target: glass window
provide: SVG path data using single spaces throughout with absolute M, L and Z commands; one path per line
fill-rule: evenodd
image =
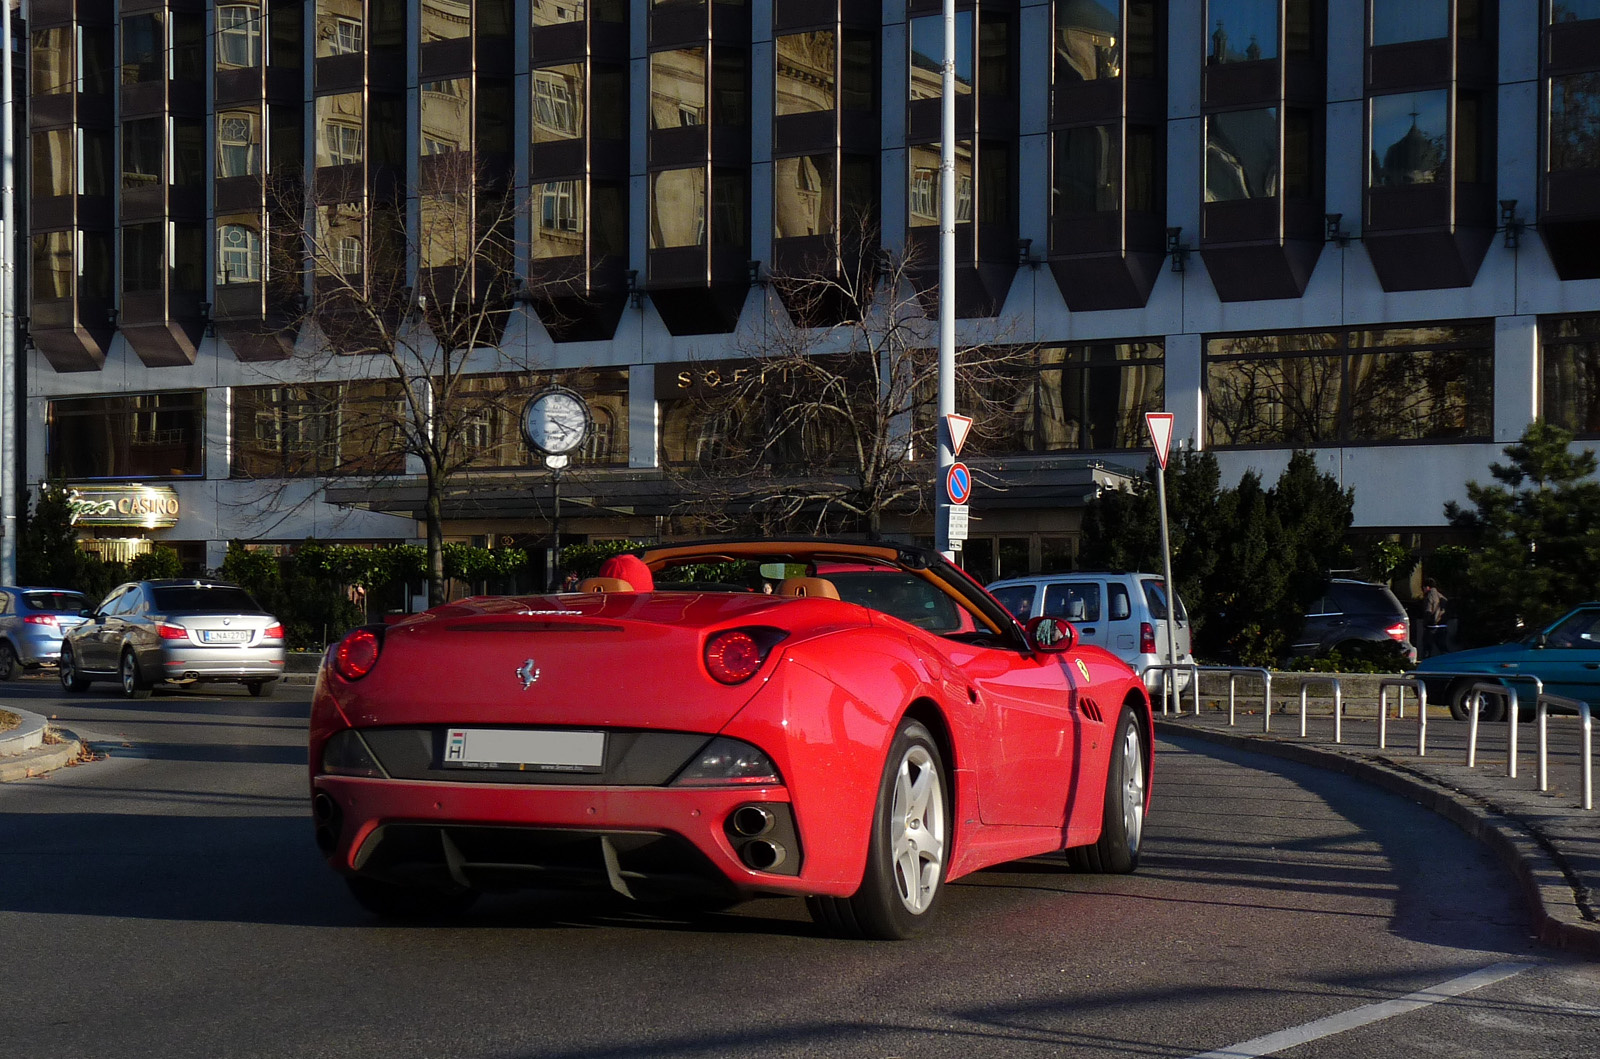
M 1284 147 L 1284 194 L 1290 198 L 1306 199 L 1313 197 L 1318 183 L 1318 175 L 1313 166 L 1313 134 L 1314 124 L 1312 112 L 1306 109 L 1285 108 Z
M 252 110 L 227 110 L 217 114 L 217 174 L 219 178 L 261 175 L 261 122 L 259 112 Z
M 72 282 L 75 266 L 74 258 L 75 232 L 64 231 L 35 234 L 32 239 L 32 274 L 33 296 L 40 300 L 68 298 L 72 296 Z
M 219 218 L 217 228 L 217 274 L 216 281 L 219 286 L 234 283 L 253 283 L 262 280 L 262 245 L 258 222 L 253 218 Z
M 581 256 L 584 252 L 584 181 L 573 179 L 536 183 L 531 188 L 536 220 L 532 251 L 535 258 Z
M 57 479 L 132 478 L 203 476 L 204 392 L 196 390 L 55 400 L 48 402 L 49 475 Z
M 712 119 L 717 126 L 742 126 L 748 124 L 749 70 L 748 53 L 742 49 L 719 45 L 714 49 L 712 76 L 713 108 Z
M 75 140 L 72 128 L 63 128 L 32 133 L 32 194 L 37 197 L 73 195 L 77 189 L 74 173 L 76 159 Z
M 833 155 L 812 155 L 792 158 L 780 158 L 773 161 L 774 185 L 774 237 L 827 235 L 835 232 L 835 164 Z
M 31 89 L 34 96 L 68 93 L 75 90 L 73 32 L 71 26 L 36 30 L 33 35 L 31 50 Z
M 1278 22 L 1280 10 L 1279 0 L 1208 0 L 1207 9 L 1209 32 L 1207 62 L 1211 65 L 1278 58 Z
M 117 82 L 117 68 L 113 26 L 79 26 L 79 75 L 81 91 L 90 94 L 109 94 Z
M 1600 315 L 1543 318 L 1540 322 L 1541 364 L 1540 415 L 1550 423 L 1583 436 L 1600 436 Z
M 718 169 L 713 171 L 712 186 L 712 201 L 713 213 L 712 238 L 713 246 L 746 247 L 749 242 L 748 208 L 749 192 L 748 169 Z
M 996 600 L 1018 619 L 1025 622 L 1031 615 L 1036 587 L 1030 584 L 997 587 L 991 591 Z
M 1375 187 L 1426 184 L 1448 179 L 1449 169 L 1448 132 L 1448 90 L 1431 91 L 1377 96 L 1371 98 L 1371 185 Z
M 200 81 L 207 76 L 205 51 L 206 47 L 206 33 L 204 16 L 198 12 L 171 11 L 170 15 L 171 25 L 172 75 L 174 79 Z
M 301 0 L 268 0 L 268 16 L 266 20 L 267 50 L 265 59 L 275 67 L 282 69 L 301 69 L 303 64 L 304 18 L 304 6 Z
M 1600 0 L 1551 0 L 1551 19 L 1553 23 L 1559 24 L 1583 20 L 1600 19 Z
M 586 13 L 586 0 L 530 0 L 530 19 L 533 26 L 546 26 L 561 25 L 584 21 Z
M 575 63 L 533 70 L 532 82 L 533 143 L 539 143 L 576 139 L 584 136 L 584 66 Z
M 1121 0 L 1055 0 L 1055 80 L 1057 84 L 1069 84 L 1120 76 L 1122 72 L 1124 38 L 1120 23 Z
M 941 197 L 940 186 L 941 144 L 911 145 L 908 149 L 908 223 L 913 227 L 935 226 L 939 225 Z M 956 223 L 972 221 L 973 193 L 973 170 L 972 145 L 969 140 L 957 143 L 955 163 L 956 183 Z
M 590 69 L 591 84 L 590 103 L 590 135 L 597 140 L 623 140 L 627 138 L 629 122 L 628 97 L 628 70 L 624 67 L 612 64 L 594 63 Z
M 343 383 L 318 383 L 295 386 L 235 387 L 232 392 L 231 413 L 232 425 L 231 476 L 236 477 L 293 477 L 311 475 L 394 473 L 404 469 L 404 452 L 397 423 L 399 384 L 390 378 Z
M 1093 582 L 1071 582 L 1046 585 L 1042 611 L 1043 615 L 1061 618 L 1074 622 L 1098 622 L 1101 618 L 1101 595 L 1100 584 Z
M 626 368 L 598 368 L 554 373 L 506 373 L 463 377 L 446 404 L 445 421 L 460 424 L 455 447 L 468 467 L 527 467 L 535 461 L 520 434 L 520 410 L 528 395 L 551 384 L 565 385 L 584 395 L 589 406 L 593 427 L 580 454 L 574 454 L 579 461 L 595 464 L 627 464 L 627 411 L 628 373 Z
M 316 97 L 317 138 L 316 149 L 316 166 L 361 165 L 364 155 L 364 133 L 363 126 L 364 102 L 361 93 L 342 94 Z
M 420 102 L 419 108 L 420 126 L 419 150 L 422 157 L 438 156 L 463 151 L 469 144 L 472 132 L 471 81 L 468 77 L 421 83 L 419 92 Z
M 472 4 L 467 0 L 425 0 L 421 5 L 421 42 L 425 44 L 434 41 L 468 38 L 472 31 Z
M 692 48 L 651 53 L 651 129 L 663 129 L 704 125 L 707 118 L 707 62 L 706 47 Z
M 841 99 L 844 110 L 863 111 L 877 111 L 878 40 L 872 32 L 846 29 L 843 34 L 841 62 Z
M 1551 171 L 1590 170 L 1600 169 L 1600 72 L 1588 72 L 1562 76 L 1552 77 L 1550 82 L 1549 167 Z
M 1010 16 L 1003 13 L 996 14 L 985 11 L 980 18 L 979 61 L 979 91 L 986 96 L 1002 96 L 1009 92 L 1011 85 L 1011 72 L 1012 56 Z
M 1425 324 L 1383 329 L 1240 336 L 1207 341 L 1208 439 L 1214 445 L 1293 445 L 1431 440 L 1483 440 L 1492 428 L 1492 332 L 1486 324 Z
M 255 68 L 262 63 L 262 10 L 257 4 L 227 4 L 216 7 L 217 32 L 216 62 L 219 69 Z
M 79 194 L 93 196 L 110 195 L 116 182 L 114 166 L 114 147 L 113 132 L 108 129 L 80 128 L 78 132 L 78 154 L 77 161 Z
M 650 179 L 651 191 L 650 200 L 649 243 L 651 249 L 704 245 L 706 240 L 707 174 L 703 167 L 652 172 Z
M 360 207 L 352 204 L 319 205 L 316 210 L 311 251 L 314 266 L 319 275 L 360 276 L 364 271 L 364 255 L 365 235 Z
M 175 187 L 197 188 L 204 182 L 206 173 L 206 156 L 205 129 L 201 118 L 173 118 L 171 126 L 173 149 L 173 170 L 172 179 Z
M 363 0 L 317 0 L 316 21 L 316 56 L 321 57 L 362 53 L 365 46 L 365 13 Z
M 161 11 L 127 17 L 122 20 L 122 84 L 133 84 L 162 80 L 166 77 L 165 25 Z
M 1120 125 L 1100 125 L 1058 131 L 1053 134 L 1055 141 L 1055 178 L 1052 201 L 1054 213 L 1082 213 L 1113 212 L 1121 209 L 1121 170 Z
M 940 98 L 942 91 L 944 48 L 944 26 L 942 16 L 924 16 L 910 19 L 910 73 L 909 96 L 911 100 Z M 959 96 L 972 94 L 974 79 L 973 12 L 956 12 L 955 92 Z
M 123 164 L 122 187 L 132 189 L 160 184 L 165 181 L 164 153 L 164 120 L 159 118 L 126 119 L 122 124 Z
M 836 82 L 837 36 L 832 29 L 778 36 L 775 43 L 775 112 L 778 116 L 832 110 L 837 104 Z
M 1213 114 L 1206 118 L 1206 201 L 1232 201 L 1275 196 L 1279 192 L 1278 108 L 1270 107 Z
M 1446 38 L 1450 33 L 1450 0 L 1371 0 L 1371 44 L 1377 46 L 1406 42 Z

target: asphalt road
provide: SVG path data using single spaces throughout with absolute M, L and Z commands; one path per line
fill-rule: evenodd
M 0 702 L 58 716 L 109 757 L 0 789 L 0 1041 L 11 1054 L 44 1057 L 427 1056 L 563 1059 L 686 1056 L 1138 1056 L 1445 1057 L 1592 1057 L 1600 1039 L 1600 968 L 1532 947 L 1511 878 L 1468 838 L 1426 811 L 1337 775 L 1195 743 L 1162 743 L 1144 865 L 1133 877 L 1074 876 L 1057 860 L 1037 858 L 955 883 L 933 936 L 903 944 L 839 942 L 817 936 L 798 901 L 765 900 L 701 919 L 642 914 L 615 902 L 497 897 L 450 926 L 382 927 L 353 904 L 314 850 L 304 791 L 305 688 L 260 701 L 236 688 L 123 702 L 105 688 L 63 699 L 53 683 L 35 678 L 0 686 Z

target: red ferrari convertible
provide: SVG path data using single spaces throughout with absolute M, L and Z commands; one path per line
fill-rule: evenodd
M 1044 616 L 1023 627 L 978 584 L 935 552 L 892 544 L 767 540 L 664 545 L 638 551 L 633 578 L 591 578 L 574 593 L 465 599 L 384 627 L 360 627 L 329 650 L 318 679 L 310 727 L 311 788 L 318 844 L 364 906 L 382 916 L 431 915 L 463 908 L 484 891 L 598 885 L 631 898 L 729 903 L 754 895 L 803 895 L 819 925 L 840 935 L 903 939 L 927 925 L 948 881 L 995 863 L 1063 850 L 1076 869 L 1124 873 L 1136 868 L 1151 778 L 1152 716 L 1144 685 L 1123 662 L 1099 648 L 1080 646 L 1070 623 Z

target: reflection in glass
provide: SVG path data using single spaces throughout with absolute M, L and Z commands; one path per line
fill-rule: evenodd
M 552 26 L 584 21 L 585 16 L 586 0 L 530 0 L 530 20 L 533 26 Z
M 876 111 L 877 105 L 878 41 L 872 32 L 845 29 L 843 37 L 841 64 L 841 98 L 843 109 L 858 111 Z
M 1011 58 L 1011 20 L 1005 13 L 992 13 L 985 11 L 980 20 L 979 53 L 979 88 L 981 93 L 988 96 L 998 96 L 1006 94 L 1010 90 Z
M 596 264 L 606 257 L 626 257 L 628 250 L 628 216 L 626 187 L 620 183 L 595 181 L 590 190 L 591 209 L 590 216 L 591 229 L 590 238 L 591 253 Z
M 1349 402 L 1351 418 L 1348 440 L 1370 442 L 1475 437 L 1487 437 L 1491 432 L 1491 404 L 1484 396 L 1493 391 L 1492 359 L 1477 350 L 1416 350 L 1402 352 L 1351 355 L 1349 367 Z
M 73 60 L 74 56 L 73 35 L 70 26 L 34 30 L 31 51 L 31 89 L 34 96 L 68 93 L 74 90 Z
M 704 245 L 706 238 L 707 189 L 707 174 L 703 166 L 689 169 L 668 170 L 650 174 L 649 247 L 655 249 Z
M 1541 320 L 1541 416 L 1551 424 L 1581 435 L 1600 435 L 1600 316 L 1575 316 Z
M 217 112 L 217 178 L 222 178 L 261 175 L 261 115 L 253 110 L 236 109 Z
M 448 177 L 418 196 L 419 226 L 417 237 L 420 267 L 425 268 L 461 267 L 467 263 L 472 254 L 475 231 L 473 220 L 473 197 L 470 182 L 466 180 L 452 181 Z
M 471 4 L 465 0 L 421 0 L 421 42 L 425 44 L 432 41 L 468 38 L 472 29 L 472 15 Z
M 113 90 L 117 77 L 116 49 L 114 41 L 114 28 L 110 26 L 80 26 L 78 31 L 80 44 L 78 73 L 82 91 L 87 94 L 106 94 Z
M 534 183 L 530 190 L 535 212 L 535 225 L 532 253 L 536 259 L 579 256 L 584 253 L 584 184 L 580 179 Z
M 98 196 L 110 194 L 116 182 L 114 153 L 114 132 L 109 129 L 79 128 L 78 133 L 78 193 L 83 195 Z
M 1583 20 L 1600 19 L 1600 0 L 1551 0 L 1551 19 L 1553 23 L 1560 24 Z
M 80 298 L 108 300 L 113 296 L 115 283 L 115 232 L 107 230 L 81 232 L 78 234 L 81 256 L 78 278 L 78 294 Z
M 48 427 L 49 474 L 54 478 L 115 478 L 126 479 L 204 475 L 205 402 L 203 390 L 169 390 L 164 392 L 49 401 Z
M 130 292 L 161 291 L 165 276 L 164 260 L 166 223 L 162 222 L 145 223 L 125 225 L 122 229 L 123 254 L 122 259 L 123 290 Z
M 363 0 L 317 0 L 316 17 L 316 56 L 321 57 L 362 54 L 365 46 L 365 16 Z
M 774 159 L 774 238 L 833 234 L 835 228 L 834 214 L 835 188 L 834 159 L 831 154 Z
M 203 80 L 206 76 L 206 32 L 204 16 L 199 12 L 186 12 L 174 10 L 170 13 L 171 37 L 171 76 L 177 80 Z
M 320 167 L 362 164 L 364 156 L 363 117 L 363 97 L 359 92 L 316 97 L 316 165 Z
M 216 281 L 218 285 L 259 282 L 262 278 L 262 243 L 258 223 L 252 216 L 219 217 L 217 228 L 217 272 Z
M 357 204 L 328 204 L 316 206 L 313 233 L 313 260 L 316 273 L 326 276 L 359 276 L 364 270 L 364 237 L 361 206 Z
M 68 231 L 35 234 L 32 239 L 32 278 L 34 298 L 40 300 L 58 299 L 71 297 L 74 268 L 74 233 Z
M 708 98 L 706 47 L 691 48 L 651 53 L 651 129 L 665 129 L 705 125 Z
M 748 212 L 749 190 L 748 169 L 715 169 L 712 180 L 712 243 L 717 246 L 744 247 L 749 243 Z
M 1371 0 L 1372 30 L 1371 43 L 1375 46 L 1414 41 L 1438 39 L 1448 37 L 1450 25 L 1450 0 Z
M 941 145 L 934 143 L 909 146 L 908 151 L 908 223 L 913 227 L 935 226 L 939 224 L 941 199 L 940 182 Z M 960 141 L 956 147 L 956 222 L 961 223 L 972 220 L 973 177 L 972 146 L 970 141 Z
M 241 69 L 259 67 L 262 57 L 262 14 L 259 4 L 235 3 L 217 6 L 216 11 L 216 64 L 219 69 Z
M 1101 125 L 1063 130 L 1054 133 L 1056 151 L 1053 213 L 1083 213 L 1112 212 L 1121 209 L 1121 163 L 1120 126 Z
M 1206 120 L 1206 201 L 1232 201 L 1275 196 L 1279 190 L 1279 137 L 1277 107 L 1211 114 Z
M 749 86 L 748 53 L 743 49 L 727 46 L 718 46 L 714 51 L 712 67 L 713 124 L 720 126 L 742 126 L 747 124 Z
M 197 187 L 203 184 L 206 174 L 206 157 L 205 126 L 201 119 L 175 118 L 171 121 L 172 137 L 172 156 L 173 162 L 172 181 L 175 187 Z
M 127 17 L 122 20 L 122 84 L 136 84 L 164 79 L 166 70 L 165 29 L 162 13 L 157 12 Z
M 1034 451 L 1137 449 L 1146 443 L 1145 413 L 1161 410 L 1164 405 L 1163 347 L 1158 341 L 1115 344 L 1098 344 L 1041 350 L 1041 357 L 1047 369 L 1040 372 L 1038 431 Z M 1059 370 L 1049 370 L 1050 364 L 1063 364 Z
M 472 125 L 471 100 L 471 81 L 467 78 L 456 78 L 424 83 L 420 85 L 420 129 L 419 152 L 422 157 L 440 156 L 461 151 L 467 147 Z
M 1584 170 L 1600 170 L 1600 73 L 1588 72 L 1550 78 L 1551 94 L 1549 132 L 1549 168 L 1553 171 Z
M 1278 22 L 1280 6 L 1278 0 L 1211 0 L 1206 4 L 1210 31 L 1206 62 L 1213 65 L 1276 58 L 1278 53 Z
M 1055 80 L 1058 85 L 1120 76 L 1122 72 L 1122 38 L 1120 22 L 1120 0 L 1057 0 L 1055 34 Z
M 597 140 L 621 140 L 626 138 L 628 131 L 628 77 L 626 68 L 618 65 L 595 62 L 589 71 L 592 82 L 590 96 L 590 135 Z
M 775 112 L 778 116 L 832 110 L 836 103 L 836 34 L 832 29 L 778 36 L 775 43 Z
M 122 187 L 132 189 L 156 185 L 165 181 L 164 155 L 164 121 L 159 118 L 126 119 L 122 124 Z
M 1342 358 L 1305 356 L 1295 358 L 1212 361 L 1207 364 L 1208 442 L 1213 445 L 1289 444 L 1305 445 L 1337 441 L 1340 381 Z
M 1448 179 L 1448 91 L 1435 91 L 1376 96 L 1371 99 L 1371 186 L 1401 186 L 1431 183 Z
M 32 194 L 37 197 L 46 196 L 66 196 L 76 193 L 75 172 L 75 139 L 71 128 L 34 132 L 32 138 Z
M 944 50 L 944 28 L 942 16 L 924 16 L 910 19 L 910 100 L 936 99 L 941 97 Z M 956 12 L 955 93 L 959 96 L 972 94 L 973 86 L 973 42 L 972 11 Z
M 533 143 L 543 143 L 581 138 L 583 134 L 583 85 L 584 69 L 582 64 L 575 63 L 533 70 L 532 78 L 533 90 Z

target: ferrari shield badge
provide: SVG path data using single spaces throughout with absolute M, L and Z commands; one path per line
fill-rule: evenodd
M 523 691 L 528 690 L 540 677 L 541 671 L 534 659 L 529 658 L 517 669 L 516 674 L 521 682 Z
M 1085 682 L 1091 682 L 1091 677 L 1089 669 L 1084 661 L 1080 658 L 1075 660 L 1077 668 Z

